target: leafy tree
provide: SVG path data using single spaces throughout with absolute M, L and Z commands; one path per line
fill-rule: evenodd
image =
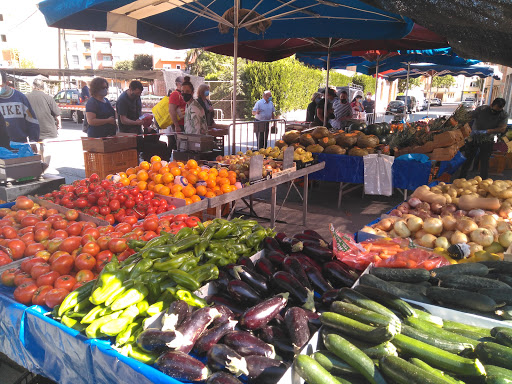
M 131 70 L 133 69 L 134 61 L 132 60 L 125 60 L 123 61 L 119 61 L 115 64 L 114 69 L 115 70 Z
M 222 77 L 225 72 L 230 69 L 233 70 L 233 58 L 228 56 L 220 55 L 198 48 L 196 49 L 192 49 L 187 52 L 187 56 L 185 61 L 187 68 L 193 76 L 194 75 L 204 77 Z
M 20 61 L 20 68 L 36 68 L 36 67 L 33 61 L 25 58 L 22 58 Z
M 455 81 L 454 77 L 450 75 L 445 75 L 447 76 L 434 76 L 432 79 L 432 87 L 436 87 L 436 91 L 439 88 L 449 88 L 449 87 L 454 85 Z
M 371 76 L 361 74 L 361 75 L 357 74 L 352 77 L 351 81 L 354 85 L 355 84 L 359 85 L 363 87 L 363 91 L 364 93 L 371 92 L 373 95 L 375 92 L 375 79 Z
M 152 55 L 145 54 L 135 55 L 133 62 L 133 69 L 136 70 L 152 70 L 153 68 L 153 59 Z
M 399 93 L 405 93 L 407 85 L 407 79 L 399 79 L 398 82 L 398 89 Z M 412 89 L 413 87 L 418 86 L 418 88 L 421 84 L 420 79 L 418 78 L 409 78 L 409 85 L 408 89 Z

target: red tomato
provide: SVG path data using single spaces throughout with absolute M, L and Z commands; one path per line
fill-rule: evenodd
M 70 255 L 63 255 L 51 263 L 51 270 L 57 272 L 61 275 L 65 275 L 70 273 L 74 266 L 74 258 Z
M 60 275 L 58 272 L 54 271 L 50 271 L 38 277 L 36 281 L 37 286 L 48 285 L 54 286 L 53 285 L 55 281 Z
M 51 254 L 46 250 L 41 250 L 43 251 L 38 251 L 34 256 L 42 259 L 46 261 L 51 257 Z
M 131 231 L 132 229 L 132 225 L 127 223 L 120 223 L 115 227 L 115 231 L 117 232 L 121 232 L 121 233 L 125 234 Z
M 14 278 L 14 285 L 17 286 L 21 285 L 22 284 L 30 282 L 35 283 L 35 279 L 31 278 L 31 276 L 30 275 L 25 273 L 26 272 L 17 272 Z
M 45 302 L 48 307 L 53 308 L 57 305 L 60 305 L 63 301 L 65 297 L 69 294 L 69 291 L 65 289 L 61 288 L 54 288 L 46 293 Z
M 108 222 L 108 223 L 112 225 L 113 224 L 114 224 L 116 220 L 115 219 L 114 215 L 110 214 L 106 214 L 108 215 L 105 215 L 104 220 Z
M 89 193 L 87 196 L 87 202 L 90 204 L 96 204 L 98 199 L 98 197 L 92 193 Z
M 196 216 L 191 216 L 185 220 L 185 224 L 189 227 L 192 228 L 196 226 L 197 226 L 198 222 L 200 222 L 199 218 L 195 217 Z
M 17 270 L 17 268 L 10 268 L 2 272 L 0 279 L 1 277 L 1 281 L 4 286 L 12 286 L 16 285 L 14 283 L 15 274 Z
M 178 222 L 185 221 L 189 216 L 185 214 L 178 214 L 173 217 L 172 222 Z
M 49 252 L 52 254 L 58 250 L 63 240 L 64 239 L 58 238 L 53 238 L 48 242 L 47 247 L 48 252 Z
M 77 220 L 79 215 L 79 212 L 73 209 L 69 209 L 71 210 L 66 211 L 65 216 L 67 220 L 72 221 Z
M 60 257 L 64 255 L 71 255 L 67 252 L 61 251 L 57 251 L 53 253 L 49 259 L 48 262 L 51 264 Z
M 76 269 L 81 270 L 91 270 L 95 267 L 96 263 L 96 259 L 90 254 L 86 253 L 82 253 L 76 257 L 75 261 L 75 265 Z
M 51 271 L 50 265 L 48 263 L 44 263 L 42 264 L 38 264 L 34 265 L 30 271 L 30 276 L 31 274 L 32 278 L 37 280 L 40 276 L 45 274 Z
M 110 201 L 108 205 L 111 210 L 112 211 L 116 211 L 120 209 L 120 201 L 116 199 L 114 199 Z
M 26 216 L 21 220 L 21 226 L 24 227 L 35 226 L 36 223 L 42 221 L 41 217 L 36 215 L 30 214 Z
M 109 205 L 104 205 L 106 206 L 100 206 L 99 213 L 104 216 L 105 216 L 111 213 L 111 209 L 107 206 Z
M 40 243 L 33 243 L 28 245 L 27 246 L 24 253 L 25 258 L 26 257 L 29 257 L 34 255 L 38 252 L 46 249 L 45 245 L 44 245 Z
M 83 223 L 79 222 L 74 222 L 67 227 L 66 232 L 67 232 L 69 236 L 79 236 L 81 233 L 83 225 Z
M 127 243 L 127 239 L 123 238 L 114 238 L 109 241 L 108 246 L 110 251 L 114 253 L 120 253 L 127 249 L 128 248 Z
M 99 238 L 100 234 L 100 233 L 97 228 L 91 227 L 87 227 L 87 229 L 85 225 L 82 231 L 82 236 L 89 235 L 93 237 L 95 239 Z
M 53 229 L 57 230 L 61 229 L 62 230 L 66 229 L 68 225 L 68 221 L 64 219 L 61 219 L 54 221 L 52 224 Z
M 39 229 L 35 231 L 34 236 L 34 240 L 37 242 L 41 242 L 41 241 L 49 239 L 50 233 L 51 232 L 47 229 Z
M 63 275 L 56 279 L 54 286 L 56 288 L 63 288 L 69 291 L 71 291 L 73 287 L 76 283 L 77 282 L 75 278 L 76 277 L 74 277 L 70 275 Z
M 19 230 L 18 231 L 18 236 L 22 236 L 28 233 L 30 233 L 34 234 L 35 232 L 35 226 L 27 226 L 29 227 L 25 227 Z
M 158 219 L 152 218 L 146 218 L 143 223 L 143 229 L 146 231 L 156 231 L 158 228 Z
M 82 251 L 83 252 L 91 255 L 92 256 L 96 256 L 101 250 L 101 248 L 99 244 L 95 242 L 91 241 L 89 241 L 83 246 Z M 107 243 L 107 248 L 108 246 L 108 241 Z
M 134 207 L 136 202 L 131 198 L 127 198 L 123 205 L 126 209 L 130 209 Z
M 171 224 L 170 228 L 172 233 L 176 233 L 181 229 L 188 226 L 183 222 L 175 221 Z
M 64 240 L 61 245 L 60 244 L 59 250 L 70 253 L 74 252 L 73 251 L 81 246 L 81 237 L 76 236 L 72 236 L 65 239 Z
M 103 226 L 98 228 L 100 235 L 105 235 L 114 231 L 114 227 L 111 225 L 106 225 L 108 226 Z
M 34 293 L 32 299 L 32 304 L 37 305 L 43 306 L 46 305 L 45 300 L 46 295 L 49 291 L 53 289 L 53 287 L 49 285 L 42 285 L 44 286 L 39 286 L 35 292 Z
M 93 280 L 95 277 L 94 273 L 90 270 L 86 269 L 81 269 L 83 270 L 78 271 L 75 277 L 77 281 L 77 282 L 81 282 L 84 283 Z M 96 261 L 94 264 L 95 267 L 96 263 Z
M 36 232 L 41 229 L 45 229 L 49 231 L 53 228 L 52 227 L 51 223 L 46 221 L 42 221 L 35 224 L 34 228 L 34 232 Z
M 126 216 L 123 221 L 125 223 L 129 223 L 127 224 L 133 225 L 137 223 L 137 218 L 134 216 Z
M 83 235 L 81 239 L 81 244 L 82 246 L 88 243 L 89 242 L 96 242 L 96 241 L 92 235 Z
M 21 236 L 20 239 L 21 240 L 27 245 L 28 245 L 35 242 L 35 238 L 34 233 L 30 232 L 28 233 L 26 233 Z
M 68 233 L 63 229 L 58 229 L 60 230 L 55 230 L 50 236 L 51 239 L 56 238 L 65 239 L 69 237 Z
M 104 251 L 99 253 L 96 259 L 97 260 L 96 265 L 96 269 L 98 272 L 102 272 L 101 271 L 106 264 L 110 262 L 114 254 L 110 251 Z
M 130 256 L 134 254 L 135 252 L 135 251 L 129 248 L 128 248 L 117 256 L 118 261 L 121 262 L 128 258 Z
M 25 253 L 26 246 L 24 242 L 18 239 L 13 239 L 8 242 L 7 247 L 10 249 L 12 258 L 13 260 L 17 260 L 23 257 L 24 251 Z M 5 226 L 4 228 L 4 237 L 5 235 Z
M 32 282 L 28 282 L 20 285 L 15 289 L 14 294 L 14 299 L 19 302 L 26 305 L 30 305 L 32 302 L 32 298 L 34 294 L 38 287 Z
M 22 261 L 20 266 L 21 270 L 25 272 L 30 274 L 30 272 L 33 266 L 39 264 L 43 264 L 47 262 L 45 260 L 40 258 L 34 257 L 35 258 L 27 259 L 26 259 Z
M 158 236 L 156 232 L 152 231 L 146 231 L 141 238 L 141 240 L 148 241 Z

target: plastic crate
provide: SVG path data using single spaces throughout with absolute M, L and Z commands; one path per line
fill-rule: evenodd
M 138 166 L 138 154 L 136 149 L 127 150 L 116 152 L 104 153 L 84 152 L 85 173 L 87 177 L 96 172 L 102 180 L 104 178 L 108 175 L 126 171 L 127 168 Z

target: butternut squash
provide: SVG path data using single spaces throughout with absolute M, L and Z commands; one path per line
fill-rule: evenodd
M 480 209 L 492 211 L 497 211 L 501 206 L 500 202 L 498 198 L 492 198 L 476 197 L 469 195 L 464 195 L 459 198 L 458 205 L 460 209 L 467 210 L 467 211 L 475 209 Z
M 418 187 L 411 196 L 412 197 L 416 197 L 420 199 L 421 201 L 431 203 L 438 203 L 444 205 L 446 204 L 446 197 L 440 194 L 437 194 L 430 191 L 429 187 L 428 187 L 424 185 L 419 187 Z

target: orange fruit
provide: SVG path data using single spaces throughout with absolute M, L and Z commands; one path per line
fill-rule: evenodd
M 138 181 L 135 179 L 134 179 L 130 181 L 130 186 L 137 186 Z
M 148 188 L 147 187 L 148 183 L 145 181 L 140 181 L 137 183 L 137 187 L 138 186 L 140 190 L 144 190 Z
M 216 180 L 212 179 L 209 178 L 206 182 L 208 187 L 212 189 L 216 186 Z
M 186 205 L 189 205 L 193 203 L 193 201 L 189 198 L 185 198 L 185 201 Z
M 230 184 L 230 182 L 228 178 L 226 177 L 220 177 L 217 179 L 217 183 L 222 186 L 222 185 L 229 184 Z
M 137 177 L 137 175 L 136 174 L 132 174 L 127 177 L 129 181 L 136 179 Z
M 212 198 L 216 196 L 217 195 L 213 192 L 211 191 L 207 191 L 209 192 L 206 192 L 205 197 L 210 198 Z
M 183 188 L 181 185 L 177 184 L 173 184 L 173 186 L 171 188 L 171 192 L 173 195 L 177 193 L 177 192 L 181 192 Z
M 128 186 L 130 184 L 130 180 L 126 177 L 121 177 L 120 181 L 123 185 L 124 186 Z
M 223 193 L 221 189 L 219 188 L 220 189 L 215 189 L 214 192 L 216 195 L 217 196 L 222 195 Z
M 149 170 L 150 167 L 150 163 L 146 161 L 144 161 L 140 163 L 139 166 L 142 170 Z
M 169 163 L 166 165 L 170 168 L 178 167 L 178 163 L 175 161 L 173 161 Z
M 179 176 L 181 175 L 181 171 L 178 167 L 174 167 L 170 169 L 171 174 L 174 176 Z
M 141 181 L 145 181 L 148 180 L 149 176 L 147 171 L 143 170 L 139 170 L 141 171 L 137 172 L 137 180 Z
M 204 170 L 203 170 L 199 172 L 198 175 L 199 180 L 206 181 L 208 178 L 208 172 Z
M 227 184 L 223 184 L 221 187 L 221 191 L 224 193 L 228 193 L 231 192 L 231 185 Z
M 159 161 L 155 162 L 154 161 L 151 165 L 151 169 L 156 172 L 158 172 L 161 167 L 162 167 L 162 163 Z
M 231 175 L 232 176 L 236 177 L 236 172 L 234 171 L 228 171 L 228 179 Z
M 197 202 L 201 201 L 201 200 L 200 196 L 196 195 L 193 195 L 191 198 L 192 202 L 195 202 L 193 203 Z
M 156 193 L 160 193 L 161 188 L 165 186 L 161 184 L 156 184 L 154 187 L 154 192 Z
M 162 160 L 161 157 L 160 157 L 156 155 L 155 155 L 151 157 L 150 162 L 152 163 L 156 162 L 160 162 Z
M 173 194 L 173 197 L 181 199 L 185 199 L 185 197 L 183 193 L 181 192 L 177 192 Z
M 163 183 L 166 184 L 170 183 L 174 181 L 174 176 L 173 174 L 168 172 L 163 175 L 161 180 L 162 180 Z
M 126 178 L 129 176 L 124 172 L 119 172 L 118 174 L 122 179 L 123 177 Z
M 131 167 L 126 170 L 126 175 L 136 174 L 134 173 L 136 173 L 135 168 Z
M 186 164 L 187 168 L 192 169 L 197 168 L 198 166 L 198 165 L 197 161 L 193 159 L 189 159 Z
M 196 187 L 196 191 L 197 195 L 201 196 L 205 196 L 207 192 L 207 190 L 205 186 L 203 185 L 201 185 Z
M 219 178 L 220 177 L 224 177 L 224 178 L 228 176 L 228 170 L 225 168 L 221 168 L 218 173 Z
M 234 185 L 236 182 L 236 175 L 234 176 L 230 175 L 229 174 L 228 179 L 230 183 L 230 184 Z
M 168 166 L 164 166 L 160 168 L 158 172 L 163 175 L 164 174 L 169 172 L 170 170 Z
M 147 189 L 151 191 L 153 191 L 155 187 L 155 183 L 154 181 L 150 181 L 147 186 Z
M 166 196 L 170 194 L 170 189 L 168 187 L 164 186 L 163 185 L 161 189 L 160 187 L 160 191 L 159 193 Z
M 216 168 L 211 168 L 209 171 L 209 175 L 212 175 L 217 176 L 218 174 L 218 172 Z
M 182 162 L 177 162 L 177 166 L 180 168 L 184 168 L 185 166 L 186 165 Z
M 198 179 L 197 176 L 191 173 L 189 173 L 186 177 L 189 182 L 189 183 L 193 185 L 197 183 Z
M 154 174 L 153 182 L 154 180 L 155 184 L 162 184 L 163 178 L 164 176 L 160 174 L 156 174 L 155 176 Z
M 196 189 L 190 185 L 188 185 L 182 189 L 182 193 L 186 196 L 184 197 L 190 197 L 195 194 L 196 194 Z

